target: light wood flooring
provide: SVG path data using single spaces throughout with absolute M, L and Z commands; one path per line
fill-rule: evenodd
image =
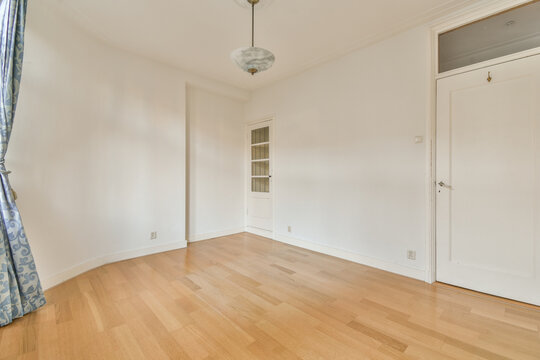
M 245 233 L 192 244 L 187 248 L 107 265 L 81 275 L 46 292 L 48 305 L 0 330 L 0 359 L 233 359 L 530 359 L 540 359 L 540 308 L 439 284 L 433 285 L 283 244 L 250 234 Z

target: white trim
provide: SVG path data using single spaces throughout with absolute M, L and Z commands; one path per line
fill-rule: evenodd
M 446 16 L 437 19 L 431 23 L 432 29 L 438 33 L 443 33 L 491 16 L 522 5 L 532 2 L 536 0 L 481 0 L 475 4 L 461 9 L 461 10 L 453 12 Z
M 269 114 L 271 115 L 264 116 L 256 120 L 250 121 L 246 123 L 246 129 L 251 126 L 256 125 L 261 123 L 273 121 L 275 119 L 275 115 L 273 114 Z
M 43 279 L 41 282 L 44 289 L 46 290 L 88 271 L 107 264 L 120 261 L 139 257 L 164 252 L 188 247 L 187 246 L 187 241 L 177 241 L 169 243 L 146 247 L 143 247 L 131 250 L 113 253 L 93 258 L 85 261 L 60 272 L 56 274 Z
M 426 238 L 425 251 L 426 256 L 425 265 L 425 282 L 432 284 L 436 281 L 436 263 L 435 220 L 435 191 L 434 187 L 435 181 L 435 167 L 436 145 L 435 141 L 436 129 L 436 81 L 435 77 L 437 70 L 437 58 L 433 51 L 428 55 L 430 58 L 430 72 L 427 97 L 430 101 L 427 102 L 426 133 L 426 170 L 425 188 L 426 198 L 426 231 L 425 240 Z M 437 37 L 433 31 L 430 35 L 430 42 L 432 49 L 436 49 L 437 41 Z
M 290 245 L 295 246 L 328 255 L 343 259 L 382 270 L 408 277 L 424 281 L 425 279 L 425 271 L 399 264 L 366 256 L 345 250 L 331 247 L 302 240 L 279 234 L 275 234 L 274 240 Z
M 533 56 L 540 54 L 540 47 L 534 48 L 492 59 L 466 66 L 447 71 L 436 75 L 436 80 L 440 79 L 484 68 L 490 67 L 496 65 L 513 61 Z
M 272 231 L 265 230 L 249 226 L 246 226 L 244 231 L 248 233 L 251 233 L 256 235 L 273 239 L 274 235 Z
M 246 230 L 243 228 L 235 228 L 237 229 L 232 229 L 215 232 L 210 233 L 202 234 L 189 235 L 188 241 L 189 243 L 207 240 L 220 237 L 232 235 L 244 232 Z

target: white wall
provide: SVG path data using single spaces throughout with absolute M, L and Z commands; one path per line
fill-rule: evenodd
M 104 262 L 146 253 L 185 246 L 186 132 L 185 105 L 186 82 L 200 82 L 202 87 L 214 87 L 220 91 L 227 91 L 229 87 L 216 84 L 113 48 L 78 29 L 44 2 L 30 2 L 26 38 L 26 50 L 20 94 L 14 129 L 6 161 L 7 167 L 14 172 L 9 178 L 19 195 L 18 203 L 42 281 L 48 287 Z M 150 241 L 150 231 L 158 231 L 158 240 Z M 230 88 L 234 96 L 244 96 L 243 92 Z
M 429 111 L 430 41 L 428 27 L 419 27 L 373 45 L 269 87 L 256 91 L 246 109 L 246 122 L 275 114 L 275 149 L 274 178 L 275 230 L 276 238 L 363 262 L 414 277 L 423 278 L 426 258 L 425 247 L 427 216 L 425 212 L 426 145 L 414 143 L 415 136 L 424 136 Z M 417 250 L 417 261 L 407 260 L 407 249 Z M 292 233 L 287 232 L 287 225 L 292 225 Z
M 244 105 L 241 101 L 190 86 L 187 91 L 188 151 L 188 230 L 190 242 L 243 231 L 244 221 Z
M 243 227 L 244 171 L 243 157 L 244 131 L 240 101 L 248 98 L 248 93 L 114 49 L 72 25 L 43 2 L 31 2 L 28 17 L 26 54 L 15 126 L 6 161 L 11 180 L 20 197 L 18 202 L 40 274 L 46 287 L 106 261 L 182 246 L 186 237 L 186 207 L 190 210 L 188 233 L 195 239 Z M 277 238 L 302 241 L 313 248 L 338 250 L 337 255 L 354 254 L 351 258 L 412 276 L 420 275 L 425 265 L 425 144 L 414 145 L 414 136 L 424 134 L 428 110 L 429 58 L 428 28 L 417 28 L 254 93 L 243 120 L 250 121 L 274 114 L 276 148 L 274 173 Z M 186 105 L 190 115 L 189 154 L 186 150 Z M 406 249 L 417 250 L 417 261 L 406 260 Z M 186 186 L 186 156 L 192 170 Z M 158 240 L 150 241 L 149 232 L 158 231 Z M 190 201 L 186 204 L 186 190 Z

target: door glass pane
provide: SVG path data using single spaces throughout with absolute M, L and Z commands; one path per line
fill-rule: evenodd
M 533 3 L 515 8 L 492 16 L 439 35 L 439 73 L 503 56 L 534 48 L 540 47 L 540 2 Z
M 269 183 L 270 179 L 268 178 L 252 178 L 251 187 L 252 192 L 256 192 L 269 193 L 269 187 L 270 189 Z
M 269 161 L 263 161 L 261 162 L 252 162 L 252 176 L 269 176 Z
M 251 136 L 251 144 L 257 144 L 267 142 L 269 142 L 269 127 L 263 127 L 265 128 L 261 128 L 253 130 L 252 129 Z
M 270 127 L 265 127 L 259 128 L 251 131 L 251 190 L 252 192 L 263 193 L 269 193 L 270 191 Z
M 251 150 L 251 154 L 252 160 L 256 160 L 269 159 L 269 144 L 265 144 L 263 145 L 256 145 L 252 146 Z

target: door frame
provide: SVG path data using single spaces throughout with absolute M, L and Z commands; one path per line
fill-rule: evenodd
M 453 13 L 430 24 L 431 50 L 430 58 L 431 68 L 428 87 L 430 99 L 427 103 L 426 114 L 426 157 L 425 161 L 426 165 L 426 213 L 428 217 L 426 224 L 426 242 L 425 246 L 426 256 L 425 282 L 430 283 L 436 282 L 436 193 L 436 135 L 437 113 L 437 80 L 443 78 L 527 57 L 540 54 L 540 47 L 489 60 L 441 73 L 438 72 L 438 35 L 443 33 L 510 9 L 536 1 L 534 0 L 487 0 Z
M 250 121 L 245 124 L 245 138 L 244 136 L 245 144 L 244 164 L 245 169 L 244 200 L 244 228 L 246 232 L 254 233 L 254 234 L 274 239 L 275 229 L 275 217 L 276 213 L 274 203 L 275 205 L 275 133 L 274 129 L 275 125 L 275 115 L 269 115 L 256 120 Z M 270 126 L 270 162 L 271 160 L 270 169 L 270 184 L 272 208 L 272 227 L 271 231 L 258 230 L 248 226 L 248 205 L 249 189 L 251 185 L 250 167 L 251 157 L 250 130 L 251 127 L 263 124 L 267 122 Z

